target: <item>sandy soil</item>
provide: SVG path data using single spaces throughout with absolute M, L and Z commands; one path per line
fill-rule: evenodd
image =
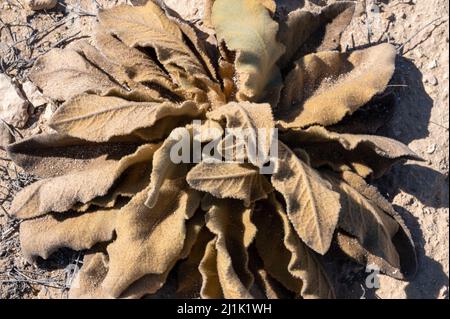
M 354 21 L 343 36 L 342 47 L 349 50 L 372 43 L 389 41 L 399 48 L 396 77 L 391 82 L 398 102 L 390 120 L 382 129 L 380 133 L 397 139 L 409 145 L 413 150 L 424 158 L 424 162 L 412 162 L 394 167 L 390 173 L 377 182 L 380 189 L 396 206 L 397 210 L 403 215 L 411 229 L 418 248 L 420 270 L 414 281 L 408 283 L 381 276 L 380 287 L 371 297 L 388 298 L 448 298 L 449 275 L 449 188 L 448 184 L 449 114 L 448 82 L 449 78 L 448 54 L 449 49 L 448 18 L 448 2 L 444 0 L 392 1 L 359 0 L 357 12 Z M 0 5 L 0 58 L 8 57 L 9 66 L 3 71 L 21 83 L 26 81 L 27 70 L 36 58 L 53 47 L 63 47 L 90 34 L 98 8 L 129 2 L 138 3 L 143 0 L 61 0 L 56 8 L 47 12 L 33 12 L 24 8 L 23 0 L 1 0 Z M 28 264 L 20 254 L 18 222 L 7 217 L 7 209 L 12 196 L 19 189 L 32 181 L 30 177 L 16 170 L 0 150 L 0 288 L 0 298 L 64 298 L 76 265 L 81 264 L 80 254 L 69 251 L 60 252 L 46 262 L 40 261 L 40 268 Z M 197 19 L 203 15 L 203 0 L 165 0 L 166 3 L 187 19 Z M 55 106 L 46 105 L 36 108 L 30 106 L 31 120 L 20 133 L 24 136 L 39 133 L 45 126 L 45 119 Z M 280 4 L 291 8 L 302 4 L 303 0 L 278 0 Z M 11 56 L 8 48 L 12 43 L 17 49 Z M 321 5 L 331 1 L 310 1 Z

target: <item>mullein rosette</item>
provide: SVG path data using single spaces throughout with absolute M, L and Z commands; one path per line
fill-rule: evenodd
M 151 1 L 140 7 L 120 6 L 98 13 L 98 26 L 91 38 L 64 49 L 54 49 L 37 60 L 29 77 L 48 97 L 62 103 L 49 122 L 50 132 L 27 138 L 8 146 L 8 153 L 16 164 L 40 179 L 16 195 L 10 213 L 21 220 L 20 235 L 22 250 L 27 259 L 46 258 L 63 247 L 85 252 L 84 262 L 69 293 L 72 298 L 137 298 L 156 294 L 171 284 L 176 297 L 195 298 L 335 298 L 334 275 L 324 265 L 324 257 L 332 257 L 332 250 L 361 265 L 375 264 L 383 273 L 398 279 L 407 279 L 416 272 L 416 257 L 411 236 L 400 216 L 369 181 L 383 175 L 396 161 L 419 158 L 401 142 L 374 134 L 384 121 L 374 105 L 388 105 L 386 89 L 395 69 L 396 49 L 388 43 L 349 52 L 338 51 L 341 34 L 352 19 L 355 3 L 340 1 L 317 10 L 311 3 L 288 13 L 280 12 L 273 1 L 251 0 L 206 0 L 205 18 L 198 24 L 189 23 L 165 6 Z M 170 158 L 171 148 L 179 141 L 173 131 L 183 127 L 192 134 L 192 120 L 199 120 L 202 126 L 223 129 L 278 129 L 275 171 L 263 175 L 255 163 L 207 162 L 175 164 Z

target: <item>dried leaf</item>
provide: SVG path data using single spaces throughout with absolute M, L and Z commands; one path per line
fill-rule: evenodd
M 231 198 L 243 200 L 246 208 L 252 203 L 263 198 L 267 198 L 267 194 L 272 190 L 270 183 L 266 180 L 264 176 L 260 175 L 257 169 L 247 164 L 229 163 L 207 163 L 201 162 L 191 169 L 187 176 L 187 181 L 192 188 L 209 193 L 218 198 Z
M 398 224 L 400 228 L 393 239 L 394 244 L 401 257 L 401 271 L 404 278 L 402 279 L 410 279 L 414 277 L 417 272 L 418 264 L 415 246 L 415 243 L 409 230 L 401 216 L 374 186 L 367 184 L 366 181 L 359 176 L 350 172 L 343 172 L 340 176 L 343 180 L 360 193 L 375 204 L 387 214 L 389 214 Z
M 76 51 L 68 49 L 54 49 L 41 57 L 36 61 L 33 68 L 30 73 L 30 79 L 42 90 L 44 95 L 56 100 L 63 101 L 67 100 L 73 96 L 86 92 L 104 95 L 109 91 L 113 89 L 121 89 L 120 84 L 115 82 L 111 79 L 101 70 L 87 60 Z
M 281 68 L 287 67 L 292 60 L 299 56 L 314 52 L 324 51 L 338 49 L 340 42 L 340 36 L 351 20 L 354 12 L 355 6 L 354 2 L 340 1 L 329 5 L 324 8 L 318 13 L 311 12 L 301 8 L 290 12 L 285 20 L 280 22 L 280 29 L 277 38 L 286 48 L 286 52 L 280 59 L 279 64 Z
M 193 216 L 199 205 L 200 197 L 195 191 L 186 189 L 186 184 L 182 179 L 166 180 L 160 191 L 160 198 L 152 209 L 144 205 L 148 190 L 147 189 L 136 195 L 121 211 L 116 230 L 117 239 L 109 245 L 107 249 L 110 260 L 108 272 L 102 284 L 103 288 L 109 292 L 113 297 L 119 297 L 124 290 L 135 281 L 143 276 L 152 274 L 156 275 L 165 274 L 178 258 L 183 249 L 186 236 L 186 220 Z
M 133 153 L 137 149 L 137 145 L 133 143 L 92 143 L 79 139 L 56 133 L 35 135 L 7 146 L 8 155 L 17 165 L 29 173 L 44 178 L 58 176 L 78 171 L 92 167 L 107 160 L 118 160 L 123 157 Z
M 218 85 L 207 75 L 207 71 L 189 47 L 184 41 L 182 33 L 176 23 L 170 20 L 159 6 L 151 1 L 144 6 L 135 7 L 125 6 L 118 6 L 99 14 L 99 19 L 101 27 L 108 30 L 126 44 L 131 47 L 138 47 L 147 48 L 154 51 L 158 60 L 168 73 L 172 80 L 181 87 L 196 94 L 200 91 L 197 84 L 202 83 L 206 86 L 215 88 Z
M 215 246 L 217 253 L 217 271 L 221 287 L 225 298 L 253 298 L 249 290 L 253 283 L 254 279 L 248 267 L 248 254 L 247 250 L 253 240 L 257 230 L 251 221 L 251 209 L 244 208 L 238 201 L 230 200 L 216 200 L 209 205 L 204 205 L 209 207 L 206 217 L 206 225 L 211 232 L 217 236 Z
M 260 168 L 269 158 L 270 148 L 272 144 L 274 123 L 271 109 L 269 104 L 257 104 L 246 102 L 234 103 L 236 102 L 231 102 L 220 108 L 206 114 L 207 118 L 220 122 L 225 122 L 226 128 L 233 130 L 234 129 L 245 131 L 249 134 L 247 143 L 251 143 L 255 146 L 253 148 L 258 152 L 261 158 L 257 158 L 257 154 L 253 154 L 253 152 L 247 152 L 250 162 Z
M 262 100 L 267 93 L 275 88 L 274 94 L 279 94 L 281 75 L 275 63 L 284 51 L 284 47 L 276 41 L 276 35 L 278 31 L 278 26 L 276 22 L 272 20 L 269 13 L 259 0 L 216 0 L 213 5 L 212 12 L 212 20 L 218 39 L 225 42 L 228 49 L 236 52 L 236 58 L 235 62 L 238 85 L 237 99 L 240 101 L 250 101 L 257 102 Z
M 145 128 L 150 128 L 159 120 L 169 117 L 176 117 L 184 116 L 194 118 L 201 113 L 194 102 L 185 102 L 179 105 L 169 102 L 161 103 L 141 102 L 132 102 L 116 97 L 103 97 L 95 95 L 80 95 L 70 100 L 57 110 L 49 124 L 54 129 L 60 133 L 87 140 L 97 142 L 106 142 L 117 136 L 125 136 L 132 133 L 137 130 Z M 123 119 L 131 119 L 126 121 Z
M 69 291 L 69 299 L 98 299 L 111 298 L 107 293 L 103 291 L 101 285 L 108 270 L 108 257 L 104 252 L 98 251 L 95 251 L 86 253 L 83 260 L 83 266 L 74 279 L 71 287 Z
M 375 178 L 381 177 L 396 162 L 409 159 L 414 160 L 422 159 L 405 145 L 395 140 L 381 136 L 356 134 L 341 134 L 329 131 L 325 128 L 320 126 L 312 126 L 304 130 L 291 130 L 285 136 L 285 140 L 289 140 L 290 145 L 297 145 L 307 151 L 308 154 L 314 167 L 319 167 L 323 165 L 328 165 L 339 171 L 349 169 L 353 170 L 363 177 L 367 177 L 372 174 Z
M 264 266 L 270 274 L 287 288 L 304 298 L 310 299 L 311 298 L 334 298 L 334 292 L 329 280 L 323 268 L 315 254 L 299 239 L 280 203 L 272 196 L 271 202 L 263 202 L 261 209 L 253 214 L 253 219 L 258 230 L 256 236 L 255 242 L 259 253 L 264 262 Z
M 394 71 L 396 51 L 391 44 L 381 44 L 370 48 L 353 52 L 349 54 L 336 52 L 321 52 L 305 56 L 295 63 L 295 67 L 287 76 L 285 82 L 287 84 L 282 93 L 282 98 L 277 115 L 280 125 L 284 128 L 304 128 L 316 124 L 326 126 L 335 124 L 371 100 L 373 96 L 384 91 Z
M 256 250 L 252 245 L 249 252 L 249 266 L 255 279 L 255 283 L 252 291 L 256 294 L 256 291 L 261 292 L 262 296 L 256 295 L 254 296 L 258 299 L 262 299 L 264 298 L 271 299 L 285 299 L 292 298 L 292 293 L 287 290 L 283 285 L 272 277 L 267 271 L 264 267 L 263 263 Z
M 325 254 L 329 249 L 338 220 L 341 207 L 339 200 L 339 194 L 332 190 L 330 183 L 321 178 L 319 174 L 301 160 L 285 145 L 279 142 L 278 161 L 276 170 L 272 177 L 272 184 L 276 190 L 282 194 L 286 202 L 288 216 L 300 238 L 312 249 L 321 254 Z
M 100 51 L 102 56 L 106 59 L 105 67 L 112 65 L 115 69 L 119 68 L 122 70 L 114 73 L 120 72 L 121 77 L 116 80 L 121 79 L 130 86 L 133 84 L 128 81 L 140 83 L 152 88 L 152 84 L 178 94 L 177 87 L 172 83 L 170 78 L 160 66 L 147 55 L 136 48 L 130 47 L 111 34 L 107 30 L 99 28 L 94 35 L 93 42 L 95 47 Z
M 203 281 L 202 280 L 201 292 L 200 294 L 203 299 L 219 299 L 224 297 L 219 278 L 217 267 L 218 266 L 216 244 L 217 239 L 213 239 L 207 244 L 205 249 L 205 253 L 200 263 L 199 268 Z
M 86 41 L 81 41 L 73 48 L 92 65 L 99 69 L 103 73 L 112 81 L 120 85 L 123 91 L 111 90 L 105 94 L 119 96 L 140 101 L 161 102 L 168 100 L 173 101 L 181 101 L 184 97 L 183 92 L 175 85 L 171 82 L 170 77 L 163 72 L 152 60 L 143 53 L 134 48 L 130 48 L 116 38 L 111 35 L 102 35 L 102 33 L 96 33 L 93 38 L 100 43 L 102 48 L 106 53 L 94 46 L 99 44 L 92 45 Z M 118 59 L 129 60 L 123 66 L 120 61 L 112 60 Z M 114 50 L 116 55 L 122 54 L 123 56 L 114 56 L 110 52 Z M 134 68 L 126 64 L 128 63 L 135 63 Z M 138 72 L 135 68 L 139 68 Z
M 390 216 L 384 212 L 374 203 L 362 195 L 352 187 L 343 181 L 333 177 L 327 176 L 327 177 L 341 194 L 342 213 L 339 222 L 339 227 L 348 233 L 357 238 L 359 242 L 369 253 L 385 260 L 392 267 L 396 269 L 399 275 L 400 263 L 399 256 L 392 241 L 399 228 L 397 222 Z M 390 275 L 395 275 L 396 272 L 389 271 Z
M 29 186 L 17 194 L 11 206 L 11 214 L 18 218 L 26 219 L 40 216 L 50 212 L 64 212 L 68 210 L 76 203 L 86 203 L 96 197 L 105 195 L 115 182 L 128 167 L 137 163 L 151 160 L 153 154 L 157 148 L 157 145 L 146 144 L 140 147 L 134 154 L 124 157 L 120 160 L 106 160 L 91 168 L 52 178 L 41 180 Z
M 206 254 L 207 245 L 212 241 L 213 235 L 205 228 L 202 229 L 187 259 L 181 262 L 178 272 L 178 278 L 177 297 L 184 298 L 196 298 L 200 297 L 201 288 L 203 283 L 202 275 L 200 271 L 200 265 Z M 205 287 L 205 295 L 211 295 L 211 292 L 206 292 L 210 289 Z M 205 273 L 206 281 L 208 281 L 208 275 Z M 208 282 L 204 285 L 209 286 Z M 217 295 L 217 292 L 213 293 Z
M 96 198 L 84 204 L 78 204 L 72 208 L 78 212 L 84 212 L 93 207 L 110 208 L 114 207 L 120 198 L 131 198 L 148 186 L 152 167 L 146 161 L 132 166 L 126 170 L 124 172 L 120 178 L 116 181 L 106 195 Z
M 112 239 L 113 237 L 117 216 L 121 207 L 112 209 L 98 210 L 82 214 L 65 214 L 65 218 L 61 221 L 56 215 L 52 214 L 30 220 L 23 221 L 20 226 L 20 232 L 21 248 L 26 259 L 30 261 L 35 260 L 38 256 L 46 259 L 53 253 L 61 248 L 70 248 L 74 250 L 80 250 L 89 249 L 99 242 L 106 242 Z
M 189 136 L 185 136 L 184 128 L 173 130 L 171 135 L 167 138 L 159 149 L 155 153 L 153 157 L 153 168 L 150 179 L 150 185 L 147 199 L 145 205 L 151 208 L 156 204 L 161 186 L 166 178 L 178 170 L 182 170 L 182 165 L 174 163 L 170 155 L 172 150 L 175 145 L 186 138 L 190 139 L 184 142 L 190 143 L 191 134 L 188 130 Z

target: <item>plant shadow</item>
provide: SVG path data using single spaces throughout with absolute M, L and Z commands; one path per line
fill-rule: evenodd
M 430 133 L 428 129 L 434 100 L 426 93 L 422 80 L 422 74 L 412 61 L 398 55 L 396 63 L 396 72 L 390 83 L 393 87 L 396 103 L 389 121 L 378 130 L 377 134 L 396 139 L 407 145 L 415 140 L 427 138 Z M 437 209 L 449 207 L 449 184 L 448 176 L 422 164 L 412 162 L 404 165 L 395 165 L 390 172 L 375 182 L 379 190 L 391 201 L 402 191 L 412 196 L 410 204 L 414 204 L 414 200 L 420 201 L 425 206 Z M 427 240 L 424 236 L 418 219 L 403 207 L 394 205 L 396 210 L 404 219 L 411 232 L 416 246 L 418 261 L 418 272 L 415 278 L 409 282 L 405 289 L 406 296 L 411 299 L 422 298 L 440 298 L 441 289 L 449 285 L 448 277 L 440 263 L 425 254 L 425 245 Z
M 408 284 L 405 289 L 405 292 L 408 299 L 433 299 L 446 296 L 440 296 L 441 289 L 449 286 L 449 279 L 442 266 L 439 262 L 426 255 L 425 248 L 426 241 L 424 237 L 417 218 L 415 218 L 412 214 L 402 207 L 394 205 L 395 210 L 404 218 L 406 224 L 411 231 L 416 247 L 416 251 L 418 259 L 418 271 L 416 275 Z

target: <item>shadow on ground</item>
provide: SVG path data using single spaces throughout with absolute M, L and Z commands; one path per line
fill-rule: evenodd
M 421 72 L 411 61 L 400 56 L 397 61 L 397 70 L 391 82 L 394 85 L 399 85 L 395 91 L 397 102 L 391 119 L 378 133 L 401 141 L 406 144 L 418 139 L 426 138 L 429 133 L 428 129 L 433 101 L 426 92 L 423 85 Z M 425 166 L 424 162 L 393 166 L 391 171 L 376 183 L 381 192 L 391 201 L 400 191 L 410 194 L 425 206 L 435 208 L 449 208 L 449 184 L 448 176 Z M 418 220 L 412 214 L 402 207 L 396 206 L 396 210 L 401 214 L 410 230 L 416 245 L 419 265 L 417 275 L 407 286 L 405 290 L 407 298 L 437 298 L 442 288 L 449 285 L 449 280 L 441 264 L 426 255 L 424 247 L 425 241 L 423 233 Z

